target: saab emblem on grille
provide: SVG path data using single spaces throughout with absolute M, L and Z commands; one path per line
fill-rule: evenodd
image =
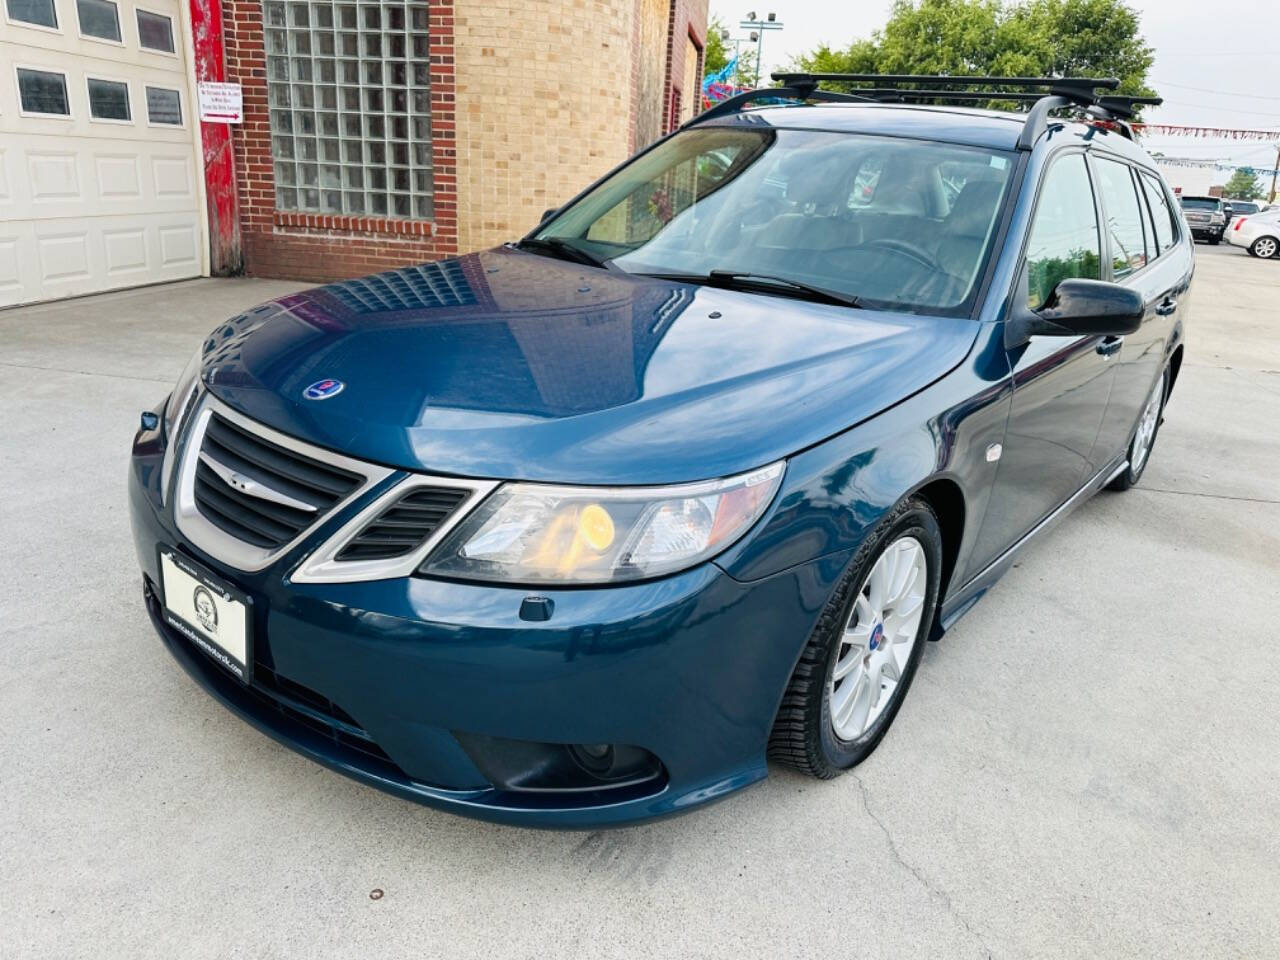
M 311 400 L 321 400 L 330 398 L 337 395 L 345 388 L 345 384 L 339 380 L 328 378 L 316 382 L 307 387 L 303 392 L 304 397 Z

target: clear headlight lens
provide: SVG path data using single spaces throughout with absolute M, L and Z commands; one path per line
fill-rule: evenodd
M 515 583 L 603 583 L 641 579 L 670 573 L 706 560 L 730 546 L 763 515 L 780 486 L 785 464 L 781 461 L 736 477 L 678 486 L 639 488 L 583 488 L 514 483 L 501 487 L 437 549 L 421 568 L 424 573 Z
M 184 369 L 167 401 L 164 414 L 165 442 L 172 443 L 182 415 L 186 409 L 197 386 L 202 365 L 203 344 L 196 351 Z

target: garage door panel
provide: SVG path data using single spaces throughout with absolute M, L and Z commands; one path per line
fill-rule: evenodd
M 141 228 L 104 229 L 103 242 L 106 274 L 110 277 L 121 277 L 128 274 L 147 270 L 150 262 L 148 254 L 146 231 Z
M 20 253 L 19 242 L 17 236 L 0 236 L 0 304 L 16 302 L 22 290 L 21 275 L 19 260 Z
M 180 269 L 195 262 L 197 258 L 196 231 L 191 224 L 171 224 L 158 227 L 160 245 L 160 262 L 163 267 L 169 269 Z
M 40 278 L 43 286 L 47 288 L 76 281 L 91 279 L 89 239 L 87 230 L 58 234 L 37 234 L 37 252 L 40 265 Z
M 95 168 L 95 178 L 99 196 L 105 200 L 131 199 L 136 200 L 142 198 L 141 178 L 139 174 L 139 164 L 137 155 L 99 154 L 94 156 Z
M 151 158 L 154 188 L 154 195 L 158 198 L 164 198 L 181 201 L 192 201 L 195 196 L 191 158 L 185 156 L 157 155 Z
M 31 198 L 34 203 L 45 204 L 50 201 L 83 200 L 76 153 L 71 151 L 27 152 L 27 163 L 31 189 Z

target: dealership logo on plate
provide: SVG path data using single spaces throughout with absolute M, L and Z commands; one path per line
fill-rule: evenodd
M 198 585 L 193 592 L 193 604 L 196 614 L 201 626 L 209 633 L 216 634 L 218 625 L 218 617 L 216 604 L 210 591 L 203 586 Z
M 321 400 L 330 398 L 337 395 L 345 388 L 345 384 L 339 380 L 328 378 L 316 382 L 307 387 L 303 392 L 304 397 L 311 400 Z

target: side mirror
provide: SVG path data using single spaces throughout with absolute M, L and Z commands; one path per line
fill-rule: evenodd
M 557 213 L 559 208 L 547 208 L 542 214 L 539 222 L 540 224 L 544 223 Z
M 1090 279 L 1068 278 L 1059 282 L 1040 309 L 1034 312 L 1025 307 L 1018 308 L 1007 325 L 1006 344 L 1010 346 L 1022 343 L 1032 336 L 1123 336 L 1139 330 L 1145 311 L 1145 302 L 1140 292 L 1114 283 Z

